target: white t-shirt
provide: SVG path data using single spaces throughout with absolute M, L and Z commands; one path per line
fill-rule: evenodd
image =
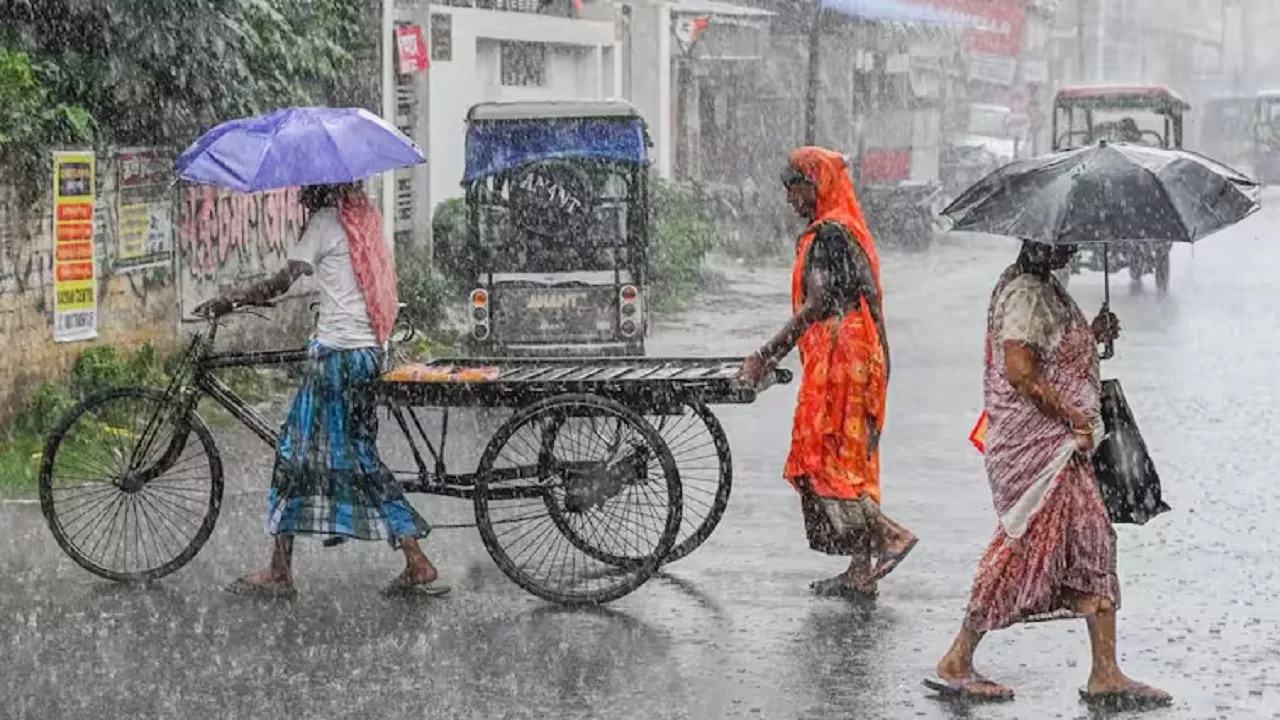
M 318 210 L 311 215 L 301 239 L 289 254 L 288 260 L 304 263 L 311 267 L 321 296 L 318 321 L 314 337 L 318 342 L 336 349 L 354 349 L 379 346 L 370 320 L 366 301 L 353 268 L 347 237 L 337 209 L 330 207 Z

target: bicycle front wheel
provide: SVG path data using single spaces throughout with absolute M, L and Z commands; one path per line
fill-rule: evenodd
M 194 411 L 184 414 L 177 399 L 152 388 L 117 388 L 96 393 L 73 408 L 52 431 L 46 443 L 39 480 L 39 496 L 44 517 L 59 546 L 80 566 L 102 578 L 125 582 L 156 580 L 177 570 L 191 560 L 210 537 L 221 507 L 223 488 L 222 462 L 208 427 Z

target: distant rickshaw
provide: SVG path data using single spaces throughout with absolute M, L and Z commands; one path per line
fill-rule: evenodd
M 1055 96 L 1052 126 L 1054 151 L 1077 148 L 1103 141 L 1142 144 L 1169 149 L 1183 147 L 1184 114 L 1192 107 L 1180 95 L 1163 85 L 1080 85 L 1061 87 Z M 1171 243 L 1134 243 L 1112 247 L 1106 259 L 1107 269 L 1115 270 L 1127 267 L 1135 283 L 1148 273 L 1154 274 L 1158 291 L 1167 291 L 1169 282 Z M 1086 269 L 1100 271 L 1104 269 L 1104 256 L 1083 248 L 1078 254 L 1071 273 Z M 1069 274 L 1060 278 L 1065 282 Z
M 465 186 L 467 211 L 478 272 L 470 296 L 470 343 L 473 354 L 511 356 L 642 356 L 648 320 L 645 305 L 648 270 L 648 135 L 644 121 L 630 103 L 611 101 L 485 102 L 471 108 L 467 116 Z
M 1258 182 L 1264 185 L 1280 183 L 1280 88 L 1258 92 L 1253 101 L 1252 145 L 1251 162 L 1254 176 Z
M 1252 94 L 1238 95 L 1223 95 L 1211 98 L 1203 104 L 1198 123 L 1196 151 L 1239 169 L 1254 167 L 1256 99 Z

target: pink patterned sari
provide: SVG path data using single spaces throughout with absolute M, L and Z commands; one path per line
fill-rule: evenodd
M 1003 342 L 1011 338 L 1010 318 L 1004 317 L 1005 302 L 1015 282 L 1020 292 L 1031 293 L 1054 325 L 1046 340 L 1035 344 L 1044 378 L 1095 423 L 1095 438 L 1101 439 L 1099 367 L 1094 337 L 1084 314 L 1053 276 L 1043 279 L 1024 277 L 1016 267 L 1004 272 L 993 293 L 989 310 L 985 357 L 984 402 L 989 421 L 984 455 L 988 478 L 1000 525 L 979 567 L 968 612 L 968 626 L 979 631 L 998 629 L 1035 616 L 1056 615 L 1069 609 L 1072 594 L 1097 595 L 1119 602 L 1119 589 L 1116 575 L 1115 534 L 1100 496 L 1090 459 L 1076 452 L 1071 430 L 1063 422 L 1048 417 L 1005 379 Z

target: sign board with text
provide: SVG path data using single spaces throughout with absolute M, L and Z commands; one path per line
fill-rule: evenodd
M 407 25 L 396 28 L 396 40 L 399 63 L 399 73 L 408 74 L 425 71 L 429 68 L 430 60 L 421 27 L 417 25 Z
M 92 151 L 81 152 L 54 152 L 53 157 L 53 186 L 54 204 L 53 223 L 55 295 L 53 335 L 55 342 L 73 342 L 97 338 L 97 282 L 94 237 L 94 219 L 96 158 Z
M 514 221 L 526 231 L 539 236 L 571 236 L 584 233 L 587 224 L 592 218 L 591 205 L 592 197 L 590 180 L 581 169 L 568 162 L 550 161 L 529 164 L 518 172 L 512 180 L 510 191 L 510 203 Z
M 1016 69 L 1017 59 L 1021 51 L 1024 27 L 1026 22 L 1026 0 L 911 0 L 918 4 L 926 4 L 967 18 L 969 26 L 965 33 L 965 43 L 971 55 L 971 77 L 976 80 L 1003 85 L 1012 84 Z
M 113 268 L 125 272 L 166 265 L 171 262 L 173 251 L 173 201 L 169 189 L 172 178 L 172 156 L 158 149 L 146 148 L 129 148 L 121 151 L 119 156 L 118 201 L 118 237 L 119 243 Z

